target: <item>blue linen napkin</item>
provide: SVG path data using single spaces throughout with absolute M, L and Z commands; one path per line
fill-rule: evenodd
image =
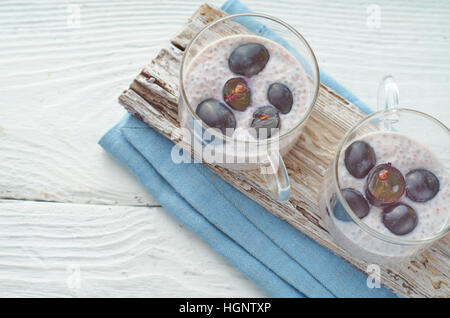
M 215 250 L 252 280 L 268 295 L 274 297 L 390 297 L 395 296 L 385 288 L 369 289 L 366 285 L 366 275 L 303 234 L 284 221 L 276 217 L 217 176 L 202 164 L 186 163 L 176 164 L 172 162 L 171 151 L 174 144 L 141 121 L 128 114 L 104 136 L 98 143 L 136 176 L 145 187 L 163 207 L 204 240 Z M 368 107 L 330 77 L 321 71 L 321 79 L 324 84 L 332 88 L 366 112 L 370 111 Z M 230 14 L 251 11 L 238 1 L 229 0 L 221 8 Z

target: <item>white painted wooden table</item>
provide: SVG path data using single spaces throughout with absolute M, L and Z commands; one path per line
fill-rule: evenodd
M 0 4 L 0 296 L 235 296 L 265 296 L 257 287 L 166 212 L 125 169 L 121 167 L 97 145 L 97 141 L 125 112 L 117 103 L 117 96 L 204 0 L 115 1 L 109 0 L 38 1 L 2 0 Z M 296 27 L 308 40 L 317 54 L 319 65 L 374 108 L 378 83 L 384 74 L 392 73 L 400 84 L 402 105 L 428 112 L 450 126 L 450 3 L 445 1 L 374 1 L 355 0 L 342 2 L 285 0 L 272 1 L 246 0 L 248 6 L 281 18 Z M 222 1 L 209 1 L 219 6 Z

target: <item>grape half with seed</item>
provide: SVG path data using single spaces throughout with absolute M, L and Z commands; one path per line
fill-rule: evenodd
M 405 180 L 401 172 L 390 163 L 386 163 L 377 166 L 370 171 L 366 183 L 366 197 L 369 202 L 375 206 L 382 207 L 380 206 L 385 206 L 398 202 L 405 191 Z
M 279 113 L 277 109 L 271 106 L 265 106 L 257 108 L 253 115 L 253 120 L 251 124 L 252 129 L 251 132 L 256 133 L 256 137 L 259 139 L 270 138 L 272 134 L 272 129 L 279 128 L 280 126 L 280 120 Z
M 232 78 L 227 81 L 224 86 L 223 91 L 223 96 L 224 100 L 229 106 L 238 111 L 243 111 L 250 105 L 251 97 L 251 92 L 244 78 L 236 77 L 238 78 Z

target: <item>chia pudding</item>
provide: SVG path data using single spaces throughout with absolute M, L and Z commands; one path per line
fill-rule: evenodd
M 338 173 L 339 185 L 348 204 L 363 223 L 379 233 L 389 237 L 416 241 L 432 237 L 448 226 L 450 211 L 448 204 L 450 200 L 450 177 L 445 167 L 433 153 L 424 146 L 402 134 L 394 132 L 375 132 L 366 135 L 344 147 L 338 162 Z M 374 256 L 370 260 L 382 260 L 384 255 L 386 258 L 408 256 L 410 250 L 409 246 L 389 244 L 372 236 L 351 220 L 339 201 L 331 214 L 333 221 L 333 234 L 357 256 Z
M 311 99 L 309 87 L 309 80 L 301 64 L 288 50 L 279 44 L 265 38 L 253 35 L 237 35 L 223 38 L 206 46 L 189 64 L 184 81 L 185 89 L 189 103 L 193 106 L 198 116 L 210 127 L 220 129 L 223 133 L 236 138 L 247 138 L 247 140 L 254 140 L 282 135 L 289 131 L 300 123 L 308 113 L 308 103 Z M 259 134 L 260 130 L 265 128 L 267 132 Z

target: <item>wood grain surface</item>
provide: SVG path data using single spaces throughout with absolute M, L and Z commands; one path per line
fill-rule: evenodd
M 291 195 L 288 202 L 282 203 L 272 200 L 259 172 L 232 172 L 218 166 L 210 165 L 208 167 L 235 187 L 279 217 L 287 221 L 298 229 L 345 259 L 363 271 L 367 269 L 368 264 L 354 258 L 339 247 L 329 235 L 321 221 L 319 205 L 320 190 L 325 172 L 331 161 L 338 143 L 346 131 L 365 116 L 362 112 L 329 88 L 321 84 L 315 107 L 296 145 L 284 159 L 291 181 Z M 182 136 L 177 119 L 178 77 L 182 54 L 190 39 L 206 25 L 227 14 L 206 4 L 200 7 L 170 42 L 169 47 L 161 50 L 157 56 L 135 79 L 128 90 L 123 93 L 119 99 L 128 111 L 188 150 L 190 144 L 183 144 Z M 382 279 L 384 284 L 399 295 L 418 297 L 450 297 L 450 287 L 442 282 L 448 282 L 450 274 L 448 269 L 449 261 L 445 256 L 450 254 L 449 237 L 440 241 L 424 253 L 408 262 L 392 266 L 382 266 Z M 234 34 L 241 31 L 233 23 L 233 27 L 216 28 L 219 34 Z M 412 265 L 425 262 L 428 266 L 417 268 Z
M 147 212 L 133 214 L 135 224 L 147 219 L 146 213 L 152 214 L 151 221 L 160 226 L 152 228 L 159 240 L 145 240 L 146 231 L 136 232 L 134 239 L 140 242 L 139 249 L 150 249 L 173 237 L 170 244 L 162 248 L 170 251 L 157 267 L 154 259 L 140 261 L 131 259 L 121 267 L 130 273 L 113 282 L 107 282 L 117 265 L 99 249 L 98 268 L 90 270 L 90 279 L 98 281 L 95 290 L 79 290 L 80 295 L 105 296 L 132 296 L 147 295 L 188 296 L 191 289 L 182 287 L 161 291 L 164 280 L 170 278 L 180 286 L 200 286 L 201 291 L 193 295 L 222 296 L 263 296 L 262 292 L 198 240 L 191 247 L 203 253 L 193 256 L 177 237 L 192 235 L 158 207 L 144 207 L 158 205 L 129 173 L 108 156 L 95 142 L 124 115 L 124 110 L 117 106 L 117 96 L 158 52 L 204 0 L 76 0 L 47 0 L 39 1 L 5 0 L 0 2 L 0 197 L 6 200 L 0 201 L 1 247 L 16 245 L 15 252 L 0 248 L 0 291 L 3 295 L 24 296 L 77 296 L 74 291 L 68 290 L 62 262 L 76 263 L 78 253 L 74 237 L 66 239 L 66 249 L 53 249 L 47 254 L 47 246 L 58 245 L 62 231 L 67 230 L 62 222 L 77 224 L 107 206 L 117 212 L 104 215 L 104 236 L 121 210 L 140 209 Z M 244 0 L 251 9 L 276 16 L 291 24 L 303 34 L 314 49 L 320 66 L 371 106 L 375 107 L 378 82 L 386 73 L 392 73 L 399 83 L 402 105 L 428 112 L 450 126 L 450 3 L 446 1 L 405 1 L 380 0 L 375 2 L 380 12 L 380 26 L 374 29 L 367 25 L 371 1 L 282 0 L 276 1 Z M 27 227 L 48 237 L 41 243 L 18 248 L 26 240 L 31 241 Z M 73 5 L 80 9 L 80 27 L 68 23 L 75 13 Z M 177 254 L 181 257 L 175 261 L 178 268 L 189 268 L 191 274 L 178 276 L 178 269 L 170 265 Z M 42 270 L 45 266 L 52 268 L 55 263 L 62 269 L 56 276 L 52 270 Z M 40 221 L 49 211 L 53 211 L 48 226 Z M 95 242 L 85 237 L 84 249 L 90 246 L 96 251 Z M 154 274 L 143 281 L 132 277 L 150 272 Z M 71 230 L 82 237 L 84 224 Z M 205 272 L 196 257 L 211 265 Z M 28 225 L 14 227 L 20 219 Z M 117 234 L 118 239 L 131 232 L 124 231 Z M 222 0 L 211 0 L 218 7 Z M 17 204 L 8 199 L 21 200 Z
M 189 297 L 227 296 L 248 297 L 262 294 L 255 285 L 249 283 L 246 277 L 236 270 L 229 270 L 229 265 L 198 237 L 175 222 L 170 215 L 160 207 L 144 207 L 73 204 L 4 200 L 0 200 L 0 297 L 154 297 L 171 297 L 175 295 Z

